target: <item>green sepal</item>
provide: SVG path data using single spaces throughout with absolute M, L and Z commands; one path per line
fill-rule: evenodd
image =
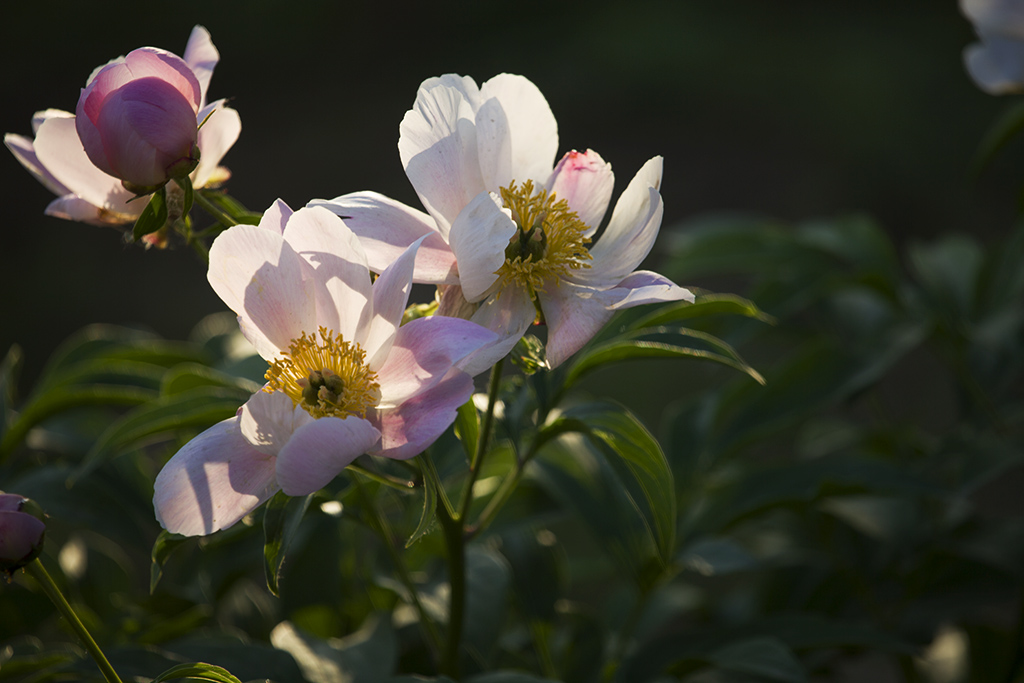
M 182 217 L 188 216 L 192 208 L 194 201 L 194 189 L 189 175 L 174 181 L 181 189 L 183 193 L 183 202 L 181 214 Z
M 153 233 L 164 227 L 168 218 L 168 211 L 165 187 L 154 192 L 149 202 L 135 223 L 133 230 L 133 240 L 137 241 L 147 234 Z

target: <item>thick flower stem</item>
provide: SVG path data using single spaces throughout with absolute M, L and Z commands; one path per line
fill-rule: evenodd
M 35 559 L 24 568 L 36 581 L 69 623 L 92 657 L 108 683 L 122 683 L 118 676 L 100 648 L 65 598 L 39 559 Z
M 417 612 L 430 649 L 436 660 L 441 650 L 441 638 L 435 625 L 427 613 L 419 597 L 418 591 L 410 576 L 399 551 L 395 546 L 392 532 L 387 520 L 379 511 L 374 503 L 373 498 L 366 491 L 359 477 L 350 477 L 355 485 L 373 529 L 380 535 L 388 551 L 399 579 L 409 592 L 410 597 Z M 369 474 L 361 469 L 359 474 Z
M 230 226 L 238 225 L 237 221 L 218 207 L 200 192 L 195 192 L 194 197 L 194 201 L 198 204 L 211 216 L 223 225 Z

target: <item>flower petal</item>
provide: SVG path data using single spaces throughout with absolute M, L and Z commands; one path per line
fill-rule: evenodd
M 659 191 L 662 172 L 662 160 L 660 156 L 648 161 L 631 181 L 617 202 L 608 226 L 590 251 L 592 257 L 591 268 L 585 273 L 578 274 L 577 279 L 602 288 L 619 282 L 636 268 L 650 251 L 658 234 L 663 212 L 663 204 Z
M 540 296 L 541 305 L 548 328 L 548 337 L 546 347 L 546 358 L 551 368 L 557 367 L 589 341 L 608 321 L 613 315 L 613 311 L 609 310 L 599 291 L 589 287 L 563 280 L 556 286 L 549 287 Z
M 240 116 L 234 109 L 223 106 L 224 99 L 211 104 L 215 109 L 198 132 L 197 144 L 201 152 L 200 162 L 192 174 L 193 183 L 196 188 L 205 187 L 217 170 L 220 162 L 239 137 L 241 130 Z M 200 123 L 205 116 L 197 117 Z
M 609 205 L 614 183 L 614 176 L 611 165 L 603 160 L 597 152 L 589 149 L 584 153 L 573 151 L 566 153 L 557 164 L 546 188 L 555 194 L 558 199 L 565 199 L 571 208 L 588 227 L 585 235 L 589 237 L 593 235 L 603 219 Z
M 429 446 L 454 422 L 458 408 L 468 400 L 473 392 L 474 384 L 469 375 L 458 371 L 454 371 L 430 389 L 392 409 L 380 411 L 374 419 L 380 430 L 381 436 L 380 449 L 370 454 L 395 459 L 406 459 L 416 456 Z
M 342 335 L 347 340 L 357 340 L 372 314 L 370 277 L 365 256 L 357 238 L 336 215 L 322 207 L 304 207 L 290 216 L 283 237 L 305 262 L 307 277 L 312 277 L 316 303 L 316 323 Z M 303 330 L 312 333 L 317 330 Z
M 389 355 L 376 375 L 381 388 L 381 406 L 390 407 L 397 405 L 428 389 L 442 380 L 452 368 L 471 355 L 495 341 L 496 337 L 494 333 L 474 323 L 462 319 L 432 316 L 413 320 L 398 329 Z
M 485 297 L 497 279 L 497 272 L 506 260 L 505 249 L 517 229 L 509 209 L 504 208 L 498 196 L 492 193 L 483 192 L 474 197 L 458 216 L 452 226 L 449 238 L 451 249 L 458 262 L 459 278 L 463 294 L 468 301 L 475 302 Z
M 39 161 L 55 178 L 72 193 L 93 205 L 121 215 L 138 215 L 144 207 L 140 206 L 136 214 L 134 205 L 143 202 L 139 201 L 128 204 L 135 196 L 123 188 L 119 180 L 103 172 L 90 161 L 83 148 L 75 124 L 75 118 L 52 117 L 42 122 L 36 135 L 33 146 Z
M 7 133 L 4 137 L 4 144 L 21 164 L 27 170 L 42 184 L 53 193 L 59 195 L 69 194 L 69 189 L 59 182 L 39 161 L 33 146 L 33 141 L 25 136 Z
M 304 278 L 306 263 L 281 236 L 259 226 L 236 225 L 219 235 L 211 246 L 208 279 L 215 292 L 238 316 L 243 333 L 264 359 L 272 360 L 304 331 L 315 332 L 316 310 L 312 284 Z
M 530 178 L 543 187 L 547 182 L 558 150 L 557 123 L 549 105 L 537 86 L 523 76 L 504 73 L 491 78 L 482 85 L 480 91 L 481 103 L 495 97 L 499 102 L 507 120 L 511 149 L 511 177 L 521 183 Z M 478 118 L 477 126 L 488 125 Z M 481 104 L 480 111 L 486 107 Z
M 240 433 L 252 447 L 269 456 L 276 456 L 298 428 L 315 418 L 294 403 L 289 396 L 279 391 L 271 392 L 260 390 L 252 395 L 241 408 L 238 416 Z
M 366 254 L 370 270 L 380 274 L 414 242 L 425 235 L 426 239 L 419 249 L 415 264 L 414 281 L 429 284 L 457 284 L 458 278 L 454 255 L 438 231 L 434 221 L 429 215 L 375 192 L 364 191 L 343 195 L 331 200 L 314 199 L 307 205 L 325 207 L 342 218 L 345 224 L 357 235 Z
M 458 90 L 448 85 L 438 84 L 427 90 L 421 86 L 413 109 L 407 112 L 400 126 L 399 153 L 408 177 L 428 212 L 434 217 L 442 237 L 447 238 L 449 228 L 461 209 L 475 196 L 485 189 L 480 172 L 473 107 Z
M 498 192 L 500 188 L 509 186 L 514 178 L 512 168 L 512 151 L 511 136 L 508 120 L 500 101 L 493 97 L 483 103 L 476 113 L 477 143 L 481 175 L 486 189 L 491 192 Z
M 416 241 L 375 280 L 372 286 L 373 315 L 364 331 L 365 336 L 357 339 L 367 353 L 367 365 L 373 371 L 379 369 L 386 359 L 392 347 L 395 335 L 401 323 L 411 290 L 414 266 L 418 249 L 427 236 L 425 235 Z
M 264 213 L 257 227 L 269 230 L 282 236 L 288 221 L 294 212 L 283 200 L 277 199 Z
M 200 25 L 196 25 L 191 33 L 183 55 L 183 59 L 195 75 L 200 88 L 200 108 L 205 106 L 207 92 L 214 69 L 220 58 L 219 52 L 214 45 L 208 30 Z
M 44 213 L 53 217 L 100 226 L 108 226 L 115 227 L 134 220 L 138 217 L 111 213 L 89 203 L 73 194 L 68 194 L 51 201 L 47 206 Z M 139 206 L 144 206 L 140 201 Z
M 694 294 L 688 289 L 681 287 L 662 275 L 649 271 L 636 271 L 627 277 L 615 287 L 602 293 L 601 297 L 605 304 L 613 311 L 650 303 L 684 300 L 694 302 Z
M 33 555 L 37 548 L 41 547 L 46 527 L 44 522 L 28 513 L 15 510 L 0 510 L 0 561 L 8 570 L 12 566 L 23 566 L 22 562 Z
M 517 286 L 509 286 L 484 301 L 473 315 L 470 320 L 496 333 L 499 337 L 493 344 L 483 347 L 456 365 L 473 376 L 488 369 L 512 349 L 536 318 L 536 310 L 532 300 L 526 291 Z
M 277 478 L 284 492 L 292 496 L 309 495 L 327 484 L 359 456 L 376 446 L 381 436 L 380 431 L 367 420 L 353 415 L 345 418 L 327 417 L 313 420 L 299 427 L 281 450 L 277 458 Z
M 986 31 L 979 28 L 978 32 L 983 42 L 968 46 L 964 52 L 964 60 L 967 71 L 978 87 L 990 94 L 997 95 L 1021 92 L 1024 88 L 1024 37 L 1012 36 Z
M 173 456 L 157 476 L 154 487 L 154 506 L 157 520 L 168 531 L 188 536 L 209 534 L 232 525 L 269 498 L 278 490 L 274 469 L 275 459 L 256 450 L 240 434 L 237 418 L 231 418 L 213 426 L 189 442 Z

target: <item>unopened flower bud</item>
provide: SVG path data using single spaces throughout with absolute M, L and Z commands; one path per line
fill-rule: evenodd
M 86 153 L 93 164 L 108 174 L 121 179 L 126 186 L 143 190 L 163 185 L 171 178 L 182 178 L 195 168 L 199 158 L 197 143 L 198 127 L 196 118 L 201 100 L 200 86 L 193 72 L 180 57 L 156 48 L 140 48 L 99 70 L 83 90 L 76 109 L 76 127 Z
M 45 528 L 43 511 L 31 500 L 19 495 L 0 492 L 0 573 L 8 575 L 35 559 L 42 551 Z

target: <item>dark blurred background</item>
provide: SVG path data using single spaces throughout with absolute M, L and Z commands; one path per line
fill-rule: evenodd
M 541 88 L 558 119 L 561 150 L 593 148 L 617 171 L 616 197 L 642 162 L 657 153 L 665 156 L 663 239 L 690 218 L 711 212 L 742 211 L 792 220 L 862 211 L 875 217 L 901 243 L 960 230 L 990 240 L 1005 232 L 1013 218 L 1016 175 L 1004 157 L 977 181 L 967 175 L 977 142 L 1009 102 L 978 91 L 963 70 L 960 52 L 975 36 L 953 1 L 845 2 L 738 0 L 697 1 L 356 3 L 251 0 L 246 2 L 108 3 L 20 3 L 4 10 L 2 131 L 29 134 L 32 112 L 49 107 L 74 110 L 80 88 L 93 68 L 142 45 L 158 46 L 180 54 L 194 23 L 208 27 L 222 55 L 209 91 L 212 98 L 229 97 L 243 120 L 242 136 L 223 161 L 234 173 L 228 190 L 251 209 L 263 210 L 278 196 L 297 209 L 310 199 L 370 188 L 417 206 L 397 155 L 398 125 L 423 78 L 448 72 L 472 75 L 479 83 L 502 70 L 526 75 Z M 51 196 L 8 153 L 0 164 L 6 217 L 0 257 L 0 352 L 17 342 L 27 354 L 24 380 L 31 380 L 54 347 L 71 332 L 91 322 L 137 323 L 171 338 L 183 338 L 205 314 L 225 309 L 205 281 L 205 269 L 190 251 L 159 252 L 125 244 L 118 232 L 43 216 Z

